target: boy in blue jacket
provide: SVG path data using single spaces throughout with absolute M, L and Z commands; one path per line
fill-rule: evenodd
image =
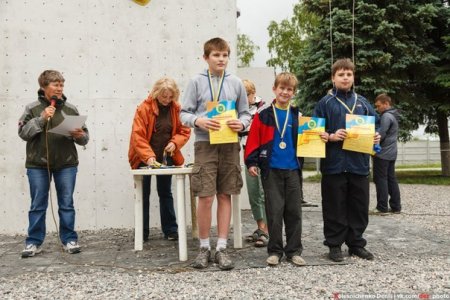
M 346 243 L 349 248 L 349 253 L 370 261 L 374 258 L 373 254 L 365 249 L 367 242 L 362 236 L 368 224 L 369 190 L 369 155 L 342 149 L 343 142 L 347 135 L 345 122 L 346 114 L 350 114 L 376 116 L 374 109 L 365 98 L 353 91 L 354 75 L 355 66 L 350 59 L 339 59 L 332 65 L 332 75 L 333 89 L 316 104 L 314 115 L 326 119 L 326 131 L 330 134 L 326 148 L 326 157 L 321 160 L 321 166 L 322 178 L 321 183 L 322 205 L 324 225 L 325 245 L 329 247 L 329 258 L 333 261 L 338 262 L 343 261 L 343 255 L 341 249 L 341 244 Z M 374 144 L 378 144 L 381 138 L 377 132 L 374 137 Z
M 276 97 L 272 104 L 261 108 L 256 114 L 251 125 L 245 150 L 245 162 L 251 176 L 257 176 L 259 166 L 265 197 L 265 205 L 268 229 L 270 238 L 267 247 L 268 253 L 267 264 L 271 266 L 278 265 L 284 254 L 289 262 L 301 266 L 306 264 L 301 256 L 303 248 L 301 241 L 302 226 L 301 211 L 301 178 L 300 172 L 302 165 L 296 154 L 299 110 L 295 107 L 291 106 L 290 101 L 294 95 L 298 82 L 294 74 L 288 72 L 277 74 L 273 89 Z M 283 246 L 283 237 L 282 232 L 283 221 L 285 225 L 286 239 L 286 246 Z M 328 134 L 323 132 L 322 139 L 326 142 Z

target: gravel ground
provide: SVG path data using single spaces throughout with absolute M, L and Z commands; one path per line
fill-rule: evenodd
M 423 231 L 424 235 L 440 239 L 443 248 L 426 250 L 416 251 L 414 242 L 404 241 L 405 245 L 401 252 L 392 250 L 389 243 L 374 240 L 370 249 L 376 253 L 376 261 L 366 261 L 356 258 L 347 258 L 351 263 L 344 265 L 325 265 L 301 267 L 295 267 L 285 262 L 274 268 L 254 268 L 224 272 L 220 271 L 210 272 L 188 271 L 177 273 L 164 271 L 160 272 L 133 271 L 121 269 L 106 269 L 86 267 L 77 272 L 68 273 L 54 272 L 37 272 L 4 278 L 0 278 L 0 298 L 5 299 L 186 299 L 395 299 L 427 299 L 432 299 L 433 295 L 439 299 L 450 299 L 450 247 L 449 243 L 450 225 L 450 186 L 401 185 L 401 189 L 404 214 L 386 217 L 397 218 L 399 226 L 407 223 L 418 231 Z M 304 189 L 307 200 L 320 203 L 319 184 L 306 183 Z M 371 185 L 371 199 L 374 199 L 375 186 Z M 335 298 L 336 292 L 340 298 Z M 427 298 L 423 295 L 432 295 Z M 371 207 L 375 205 L 372 200 Z

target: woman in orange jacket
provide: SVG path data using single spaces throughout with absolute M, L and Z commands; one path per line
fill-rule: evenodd
M 128 156 L 130 165 L 133 170 L 145 166 L 152 166 L 160 164 L 167 165 L 181 165 L 185 162 L 180 150 L 186 143 L 190 136 L 190 128 L 182 125 L 179 117 L 180 107 L 178 100 L 180 94 L 176 83 L 173 79 L 164 77 L 158 80 L 153 87 L 148 98 L 139 105 L 136 111 L 133 122 Z M 171 240 L 178 240 L 177 225 L 173 202 L 173 198 L 171 190 L 171 175 L 156 175 L 157 188 L 160 204 L 160 213 L 162 230 L 166 239 Z M 148 240 L 149 232 L 149 204 L 151 180 L 151 176 L 144 176 L 143 181 L 143 207 L 144 229 L 144 241 Z

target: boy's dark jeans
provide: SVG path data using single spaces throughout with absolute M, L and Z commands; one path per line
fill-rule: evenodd
M 388 211 L 388 199 L 389 201 L 389 205 L 393 211 L 401 211 L 401 207 L 400 192 L 397 180 L 395 174 L 395 160 L 386 160 L 375 157 L 373 159 L 373 179 L 376 186 L 377 198 L 377 205 L 376 207 L 379 211 L 386 212 Z
M 297 255 L 301 255 L 303 249 L 301 241 L 302 227 L 301 188 L 301 183 L 299 170 L 292 170 L 270 169 L 266 178 L 262 178 L 262 180 L 265 196 L 265 205 L 269 235 L 269 240 L 267 249 L 269 255 L 277 255 L 281 258 L 285 254 L 288 258 Z M 283 248 L 283 220 L 285 225 L 286 239 L 286 246 Z

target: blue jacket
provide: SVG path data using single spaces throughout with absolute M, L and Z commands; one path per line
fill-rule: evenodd
M 313 116 L 326 119 L 325 128 L 329 134 L 334 133 L 341 128 L 345 129 L 346 125 L 345 119 L 348 112 L 346 108 L 336 99 L 336 95 L 340 99 L 345 102 L 348 107 L 352 108 L 356 100 L 355 108 L 353 113 L 359 115 L 366 115 L 378 117 L 373 108 L 364 97 L 353 92 L 354 91 L 344 92 L 339 90 L 333 89 L 316 104 Z M 342 148 L 343 142 L 328 142 L 326 145 L 326 157 L 321 160 L 321 172 L 326 175 L 337 174 L 347 172 L 359 175 L 369 175 L 369 155 L 367 154 L 344 150 Z M 376 124 L 378 123 L 376 119 Z

